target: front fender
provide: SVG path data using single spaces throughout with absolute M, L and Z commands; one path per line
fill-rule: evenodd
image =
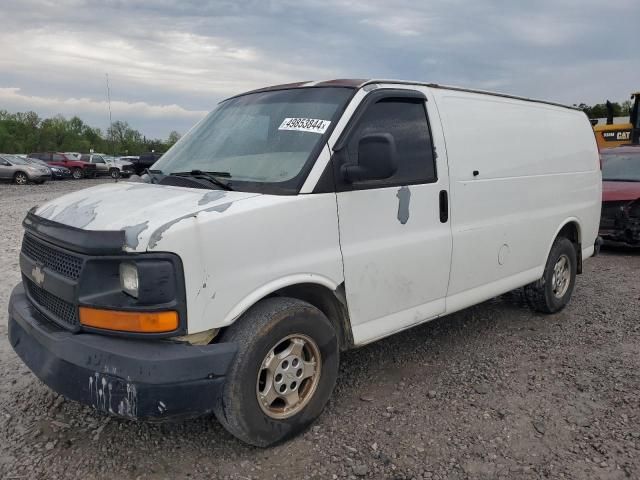
M 280 278 L 270 282 L 254 290 L 240 301 L 224 318 L 220 324 L 220 327 L 227 326 L 231 324 L 252 306 L 262 299 L 279 290 L 286 287 L 302 284 L 316 284 L 327 288 L 334 292 L 342 282 L 337 282 L 325 276 L 311 273 L 300 273 Z M 213 301 L 209 307 L 213 309 Z
M 160 248 L 176 253 L 182 258 L 185 273 L 189 334 L 227 326 L 258 301 L 281 288 L 303 283 L 320 285 L 334 291 L 343 281 L 342 259 L 339 242 L 335 193 L 288 196 L 261 195 L 228 205 L 226 209 L 192 217 L 176 223 L 164 231 Z

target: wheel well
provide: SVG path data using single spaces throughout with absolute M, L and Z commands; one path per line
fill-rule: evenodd
M 582 273 L 582 253 L 580 233 L 579 225 L 574 221 L 570 221 L 562 227 L 562 228 L 558 233 L 556 238 L 562 237 L 570 240 L 574 245 L 576 251 L 577 263 L 577 273 L 580 274 Z
M 321 311 L 332 323 L 339 337 L 340 349 L 343 351 L 353 347 L 353 339 L 349 316 L 346 304 L 346 298 L 343 283 L 334 292 L 322 285 L 307 283 L 285 287 L 272 293 L 269 297 L 278 296 L 290 297 L 305 301 L 313 305 Z

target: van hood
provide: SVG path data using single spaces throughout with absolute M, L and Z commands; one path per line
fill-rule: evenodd
M 37 207 L 33 213 L 38 216 L 68 226 L 87 230 L 100 231 L 124 230 L 125 235 L 124 251 L 144 251 L 155 246 L 164 232 L 176 223 L 187 218 L 210 212 L 224 213 L 234 202 L 261 195 L 256 193 L 215 190 L 209 190 L 129 182 L 118 182 L 85 189 L 63 196 Z

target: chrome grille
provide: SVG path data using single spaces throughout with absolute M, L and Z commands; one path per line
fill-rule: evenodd
M 79 278 L 82 268 L 83 262 L 81 258 L 69 253 L 66 253 L 50 246 L 27 234 L 23 237 L 22 253 L 29 258 L 68 278 L 75 280 Z
M 78 312 L 76 306 L 59 298 L 47 291 L 39 287 L 34 282 L 23 276 L 23 281 L 27 289 L 29 295 L 36 308 L 44 309 L 47 317 L 67 328 L 75 329 L 79 325 Z

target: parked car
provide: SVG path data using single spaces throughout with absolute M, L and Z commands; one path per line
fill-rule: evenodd
M 156 162 L 148 183 L 113 183 L 50 200 L 27 214 L 20 266 L 23 281 L 10 295 L 8 328 L 10 343 L 28 367 L 50 387 L 71 399 L 126 418 L 161 420 L 214 412 L 224 427 L 247 443 L 264 447 L 296 435 L 320 415 L 335 385 L 342 352 L 522 287 L 529 304 L 539 312 L 555 313 L 567 306 L 584 262 L 596 252 L 602 183 L 598 152 L 589 120 L 581 110 L 524 98 L 429 84 L 376 80 L 335 80 L 262 89 L 227 99 Z
M 107 161 L 119 166 L 123 176 L 127 177 L 135 173 L 135 168 L 132 161 L 129 160 L 125 157 L 119 157 L 108 155 L 104 157 Z
M 81 160 L 96 165 L 96 170 L 98 175 L 108 175 L 115 179 L 122 177 L 128 177 L 134 172 L 134 168 L 131 162 L 121 161 L 112 157 L 106 156 L 102 154 L 82 154 L 80 158 Z
M 0 180 L 8 180 L 20 185 L 25 185 L 30 182 L 41 184 L 50 178 L 51 174 L 50 170 L 46 167 L 35 165 L 22 158 L 14 155 L 4 154 L 0 154 Z
M 73 179 L 90 178 L 95 178 L 96 174 L 96 165 L 76 159 L 63 153 L 55 152 L 39 152 L 29 154 L 29 158 L 34 158 L 42 160 L 50 165 L 66 167 L 71 171 Z
M 156 161 L 162 157 L 163 153 L 152 152 L 148 152 L 142 154 L 138 156 L 130 156 L 125 158 L 134 165 L 135 174 L 142 175 L 146 169 L 149 169 Z
M 602 210 L 600 226 L 600 234 L 606 244 L 634 246 L 640 246 L 640 146 L 624 146 L 602 150 L 601 154 L 603 178 L 603 187 Z
M 51 172 L 51 178 L 60 180 L 65 179 L 71 178 L 71 172 L 68 168 L 60 166 L 54 165 L 50 165 L 43 161 L 39 159 L 29 157 L 25 155 L 20 156 L 30 163 L 48 168 Z

